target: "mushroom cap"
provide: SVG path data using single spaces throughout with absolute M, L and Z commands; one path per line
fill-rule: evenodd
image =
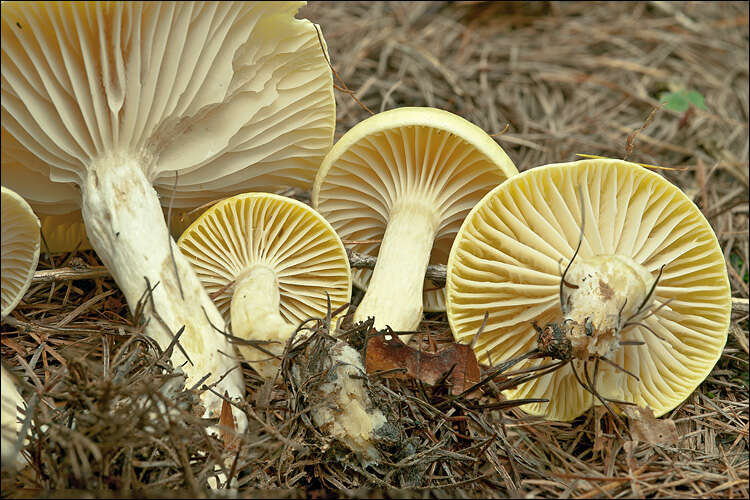
M 294 17 L 302 2 L 2 2 L 2 140 L 3 183 L 25 196 L 40 213 L 66 213 L 80 207 L 80 193 L 73 184 L 81 184 L 91 163 L 110 154 L 136 159 L 165 204 L 169 204 L 177 176 L 174 208 L 191 208 L 229 194 L 288 185 L 308 189 L 321 161 L 331 145 L 336 121 L 331 71 L 322 50 L 314 24 Z
M 562 320 L 559 295 L 562 270 L 572 257 L 579 239 L 581 216 L 577 187 L 581 186 L 585 209 L 585 232 L 578 258 L 606 255 L 626 256 L 649 271 L 655 279 L 662 264 L 666 266 L 654 292 L 655 306 L 672 300 L 642 321 L 665 341 L 637 324 L 622 329 L 622 340 L 643 341 L 646 345 L 623 345 L 612 356 L 611 360 L 640 377 L 640 382 L 625 375 L 624 400 L 651 407 L 659 417 L 684 401 L 709 373 L 723 352 L 730 319 L 730 287 L 723 255 L 716 236 L 702 213 L 680 190 L 658 174 L 622 160 L 585 160 L 537 167 L 515 176 L 486 195 L 472 210 L 459 231 L 448 262 L 446 291 L 448 320 L 457 342 L 467 342 L 476 334 L 487 310 L 489 316 L 475 348 L 479 362 L 496 364 L 536 348 L 537 334 L 531 322 L 541 325 Z M 571 420 L 592 406 L 594 398 L 577 383 L 568 363 L 556 371 L 505 392 L 509 398 L 550 398 L 549 403 L 535 403 L 522 406 L 527 412 L 559 420 Z M 551 363 L 549 359 L 526 361 L 519 368 Z
M 224 317 L 229 320 L 233 287 L 227 286 L 247 269 L 256 264 L 266 265 L 276 273 L 279 285 L 281 317 L 290 324 L 296 325 L 311 317 L 318 317 L 327 311 L 327 291 L 333 310 L 349 302 L 351 293 L 351 276 L 348 257 L 341 241 L 329 223 L 308 205 L 293 199 L 269 193 L 245 193 L 220 201 L 205 212 L 188 227 L 178 241 L 178 246 L 194 268 L 198 277 Z
M 509 177 L 517 173 L 516 167 L 499 145 L 482 129 L 461 117 L 444 110 L 424 107 L 405 107 L 389 110 L 367 118 L 345 133 L 325 157 L 316 176 L 312 194 L 313 206 L 330 222 L 342 239 L 359 241 L 382 240 L 391 209 L 404 195 L 417 194 L 424 200 L 431 200 L 441 213 L 441 221 L 430 256 L 430 264 L 445 264 L 454 238 L 464 218 L 471 208 L 483 195 Z M 425 311 L 444 311 L 444 292 L 426 279 L 423 302 Z M 372 273 L 370 269 L 354 269 L 353 280 L 359 288 L 366 288 Z M 381 243 L 357 243 L 353 248 L 360 253 L 377 257 Z
M 1 264 L 0 282 L 1 286 L 2 317 L 6 316 L 14 309 L 30 286 L 32 278 L 37 266 L 40 249 L 40 224 L 38 219 L 27 202 L 21 196 L 2 185 L 1 222 L 2 220 Z

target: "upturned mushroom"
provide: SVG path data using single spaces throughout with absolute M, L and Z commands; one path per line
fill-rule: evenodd
M 29 205 L 20 195 L 2 185 L 1 192 L 2 196 L 1 211 L 2 236 L 1 249 L 0 289 L 2 308 L 2 318 L 6 316 L 14 309 L 30 286 L 32 278 L 37 266 L 40 249 L 40 222 Z
M 246 193 L 223 200 L 211 207 L 186 229 L 178 241 L 179 248 L 195 270 L 204 287 L 213 298 L 219 310 L 230 322 L 233 335 L 245 340 L 269 342 L 258 346 L 238 345 L 239 352 L 265 378 L 273 378 L 280 365 L 278 356 L 282 353 L 287 340 L 300 323 L 308 318 L 326 315 L 329 297 L 332 311 L 348 303 L 351 292 L 351 274 L 346 252 L 340 239 L 327 221 L 310 207 L 294 199 L 267 193 Z
M 455 235 L 463 219 L 474 204 L 491 189 L 518 172 L 511 160 L 497 143 L 479 127 L 456 115 L 440 109 L 408 107 L 389 110 L 366 119 L 345 133 L 326 156 L 316 177 L 312 194 L 313 206 L 331 223 L 343 240 L 355 240 L 357 252 L 378 256 L 374 270 L 360 272 L 360 284 L 367 285 L 367 290 L 354 316 L 354 321 L 362 321 L 374 315 L 376 328 L 390 327 L 395 331 L 414 331 L 422 317 L 425 272 L 429 263 L 445 263 Z
M 659 417 L 683 402 L 707 376 L 723 352 L 730 319 L 730 289 L 723 253 L 707 220 L 686 195 L 659 174 L 622 160 L 586 160 L 533 168 L 506 181 L 484 197 L 468 215 L 457 236 L 447 265 L 447 316 L 457 342 L 467 342 L 475 336 L 487 313 L 486 323 L 474 346 L 480 362 L 495 364 L 513 359 L 521 361 L 520 368 L 544 368 L 541 376 L 506 392 L 509 398 L 547 398 L 549 402 L 524 405 L 526 412 L 557 420 L 572 420 L 593 405 L 633 404 L 649 408 Z
M 17 468 L 22 464 L 23 460 L 20 450 L 20 434 L 22 426 L 19 416 L 18 407 L 24 403 L 22 398 L 11 375 L 6 369 L 4 365 L 0 366 L 1 400 L 0 414 L 1 420 L 0 449 L 1 453 L 0 458 L 0 466 L 4 469 L 12 470 Z
M 222 318 L 167 231 L 160 205 L 173 202 L 176 209 L 198 205 L 229 194 L 284 185 L 308 186 L 321 159 L 331 145 L 335 119 L 331 74 L 312 22 L 293 18 L 302 2 L 112 2 L 2 2 L 2 170 L 15 190 L 43 206 L 52 198 L 68 202 L 68 211 L 80 207 L 90 243 L 112 274 L 133 312 L 143 305 L 145 332 L 166 349 L 181 330 L 180 344 L 173 349 L 172 363 L 185 369 L 189 387 L 210 373 L 215 393 L 239 397 L 244 394 L 244 384 L 236 360 L 219 352 L 231 352 L 231 346 L 210 325 L 222 325 Z M 208 416 L 219 416 L 221 399 L 204 390 L 204 401 Z M 32 184 L 40 176 L 52 190 Z
M 38 262 L 40 243 L 39 221 L 27 202 L 14 191 L 1 186 L 0 219 L 2 226 L 2 240 L 0 248 L 0 301 L 2 305 L 2 318 L 6 317 L 18 304 L 29 287 Z M 18 466 L 22 461 L 19 444 L 21 427 L 17 407 L 23 406 L 24 402 L 11 376 L 2 365 L 1 381 L 2 385 L 2 433 L 1 437 L 2 459 L 2 467 L 12 469 Z
M 269 193 L 248 193 L 232 197 L 215 204 L 186 229 L 178 241 L 179 248 L 190 262 L 206 290 L 212 295 L 219 309 L 230 321 L 233 335 L 254 345 L 238 343 L 237 348 L 246 361 L 265 379 L 274 379 L 281 365 L 281 357 L 288 341 L 299 325 L 311 317 L 326 317 L 329 305 L 332 312 L 349 302 L 352 284 L 348 258 L 342 242 L 329 223 L 308 205 L 293 199 Z M 319 389 L 325 396 L 312 410 L 313 419 L 320 428 L 345 443 L 366 461 L 377 459 L 378 454 L 371 442 L 372 433 L 386 421 L 380 410 L 373 408 L 361 379 L 356 377 L 365 373 L 360 354 L 341 340 L 326 351 L 324 365 L 329 374 Z

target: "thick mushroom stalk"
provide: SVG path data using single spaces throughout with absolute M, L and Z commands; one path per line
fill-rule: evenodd
M 423 283 L 439 221 L 439 215 L 433 205 L 421 200 L 411 200 L 397 204 L 391 212 L 389 221 L 382 240 L 376 264 L 366 292 L 355 313 L 353 321 L 364 321 L 369 316 L 374 316 L 375 320 L 374 326 L 379 329 L 389 326 L 395 331 L 411 331 L 416 329 L 422 316 L 423 306 Z M 397 288 L 400 293 L 392 293 Z
M 280 302 L 279 283 L 275 271 L 262 264 L 258 264 L 253 266 L 236 279 L 231 302 L 231 319 L 232 331 L 235 336 L 245 340 L 268 341 L 260 347 L 277 356 L 281 356 L 286 342 L 296 328 L 284 320 L 279 311 Z M 252 346 L 238 345 L 239 351 L 243 356 L 260 375 L 267 379 L 273 378 L 281 363 L 279 359 Z
M 82 186 L 82 214 L 92 246 L 114 277 L 132 310 L 141 302 L 148 320 L 144 328 L 144 333 L 157 341 L 162 348 L 169 346 L 180 327 L 185 327 L 179 341 L 180 345 L 173 348 L 172 360 L 175 366 L 181 366 L 187 377 L 187 386 L 191 387 L 210 372 L 209 385 L 224 377 L 213 389 L 222 396 L 226 391 L 232 399 L 244 396 L 244 384 L 241 372 L 231 354 L 229 343 L 217 349 L 217 333 L 214 328 L 223 328 L 223 318 L 208 296 L 188 262 L 176 247 L 168 231 L 157 195 L 137 159 L 123 155 L 112 155 L 94 161 Z M 202 397 L 209 416 L 217 417 L 221 406 L 217 396 L 207 390 Z M 245 416 L 239 415 L 238 427 L 245 428 Z

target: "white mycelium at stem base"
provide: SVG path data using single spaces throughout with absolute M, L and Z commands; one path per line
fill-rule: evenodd
M 574 321 L 569 336 L 573 349 L 574 358 L 585 360 L 593 355 L 606 356 L 619 348 L 620 335 L 625 322 L 633 316 L 638 310 L 643 305 L 642 311 L 647 311 L 650 304 L 643 304 L 646 299 L 655 279 L 646 269 L 631 258 L 619 255 L 601 255 L 584 259 L 579 257 L 573 262 L 565 278 L 566 282 L 576 287 L 563 286 L 563 303 L 569 304 L 569 310 L 565 317 Z M 589 336 L 586 331 L 588 322 L 590 332 L 593 326 L 593 335 Z
M 171 359 L 175 366 L 181 366 L 187 377 L 187 387 L 191 387 L 210 371 L 211 377 L 204 382 L 209 385 L 231 371 L 213 390 L 222 395 L 226 392 L 233 398 L 244 397 L 244 382 L 237 364 L 231 357 L 231 345 L 213 328 L 224 328 L 223 318 L 203 288 L 194 271 L 174 243 L 167 229 L 157 195 L 137 159 L 126 155 L 112 155 L 93 161 L 82 184 L 82 214 L 91 244 L 122 290 L 132 311 L 135 311 L 149 284 L 154 289 L 144 308 L 148 321 L 143 332 L 157 341 L 162 349 L 167 348 L 180 327 L 186 328 L 178 341 L 193 363 L 187 362 L 180 349 L 175 345 Z M 209 391 L 203 391 L 202 400 L 210 416 L 218 417 L 222 401 Z M 236 415 L 239 430 L 246 427 L 246 416 Z M 170 334 L 165 324 L 173 329 Z
M 275 271 L 262 264 L 255 264 L 236 279 L 231 304 L 231 316 L 232 332 L 234 336 L 247 340 L 270 341 L 260 347 L 279 356 L 283 353 L 286 342 L 296 328 L 284 320 L 279 312 L 280 297 L 278 280 Z M 280 366 L 280 360 L 254 347 L 238 345 L 239 351 L 260 375 L 267 379 L 272 378 Z
M 371 316 L 375 318 L 374 328 L 381 329 L 388 325 L 395 331 L 403 331 L 416 330 L 422 315 L 423 305 L 423 283 L 438 224 L 438 211 L 425 200 L 419 200 L 417 195 L 415 199 L 402 201 L 393 208 L 379 251 L 377 261 L 366 292 L 353 317 L 354 322 L 362 321 Z M 408 342 L 408 338 L 402 337 L 403 341 Z

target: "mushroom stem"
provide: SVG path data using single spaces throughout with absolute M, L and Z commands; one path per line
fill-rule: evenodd
M 230 308 L 232 330 L 234 335 L 245 340 L 268 341 L 268 344 L 258 346 L 280 357 L 284 349 L 284 344 L 296 328 L 284 320 L 279 311 L 280 297 L 278 278 L 272 269 L 262 264 L 255 264 L 236 279 Z M 252 346 L 238 346 L 239 351 L 255 370 L 265 378 L 272 378 L 280 366 L 280 360 Z
M 167 349 L 176 333 L 184 326 L 184 331 L 172 352 L 172 363 L 182 368 L 187 378 L 186 386 L 191 387 L 207 374 L 212 375 L 204 382 L 210 386 L 224 376 L 213 388 L 216 393 L 236 398 L 244 397 L 244 381 L 237 361 L 232 356 L 232 345 L 214 327 L 221 328 L 225 325 L 221 315 L 203 288 L 195 273 L 170 236 L 157 195 L 144 171 L 144 166 L 136 158 L 112 155 L 93 162 L 81 184 L 82 196 L 82 214 L 92 246 L 111 273 L 125 296 L 132 313 L 145 295 L 143 311 L 145 322 L 144 333 L 155 340 L 162 349 Z M 219 417 L 222 400 L 210 391 L 204 391 L 201 396 L 208 417 Z M 236 415 L 238 428 L 245 429 L 246 415 Z M 150 294 L 146 293 L 149 284 L 153 289 Z M 186 361 L 183 348 L 190 360 Z
M 366 320 L 370 316 L 375 318 L 374 326 L 379 329 L 389 326 L 395 331 L 415 331 L 421 319 L 423 308 L 422 298 L 424 278 L 437 228 L 437 215 L 434 208 L 423 202 L 398 204 L 391 212 L 389 221 L 380 247 L 376 264 L 366 292 L 353 317 L 354 322 Z M 397 287 L 400 293 L 393 293 Z
M 655 279 L 646 269 L 631 258 L 620 255 L 601 255 L 583 259 L 578 259 L 572 264 L 566 280 L 576 288 L 567 288 L 563 300 L 570 305 L 570 310 L 565 319 L 574 320 L 570 335 L 575 357 L 585 359 L 592 355 L 605 356 L 618 349 L 622 329 L 627 319 L 647 309 L 654 297 L 648 295 Z

